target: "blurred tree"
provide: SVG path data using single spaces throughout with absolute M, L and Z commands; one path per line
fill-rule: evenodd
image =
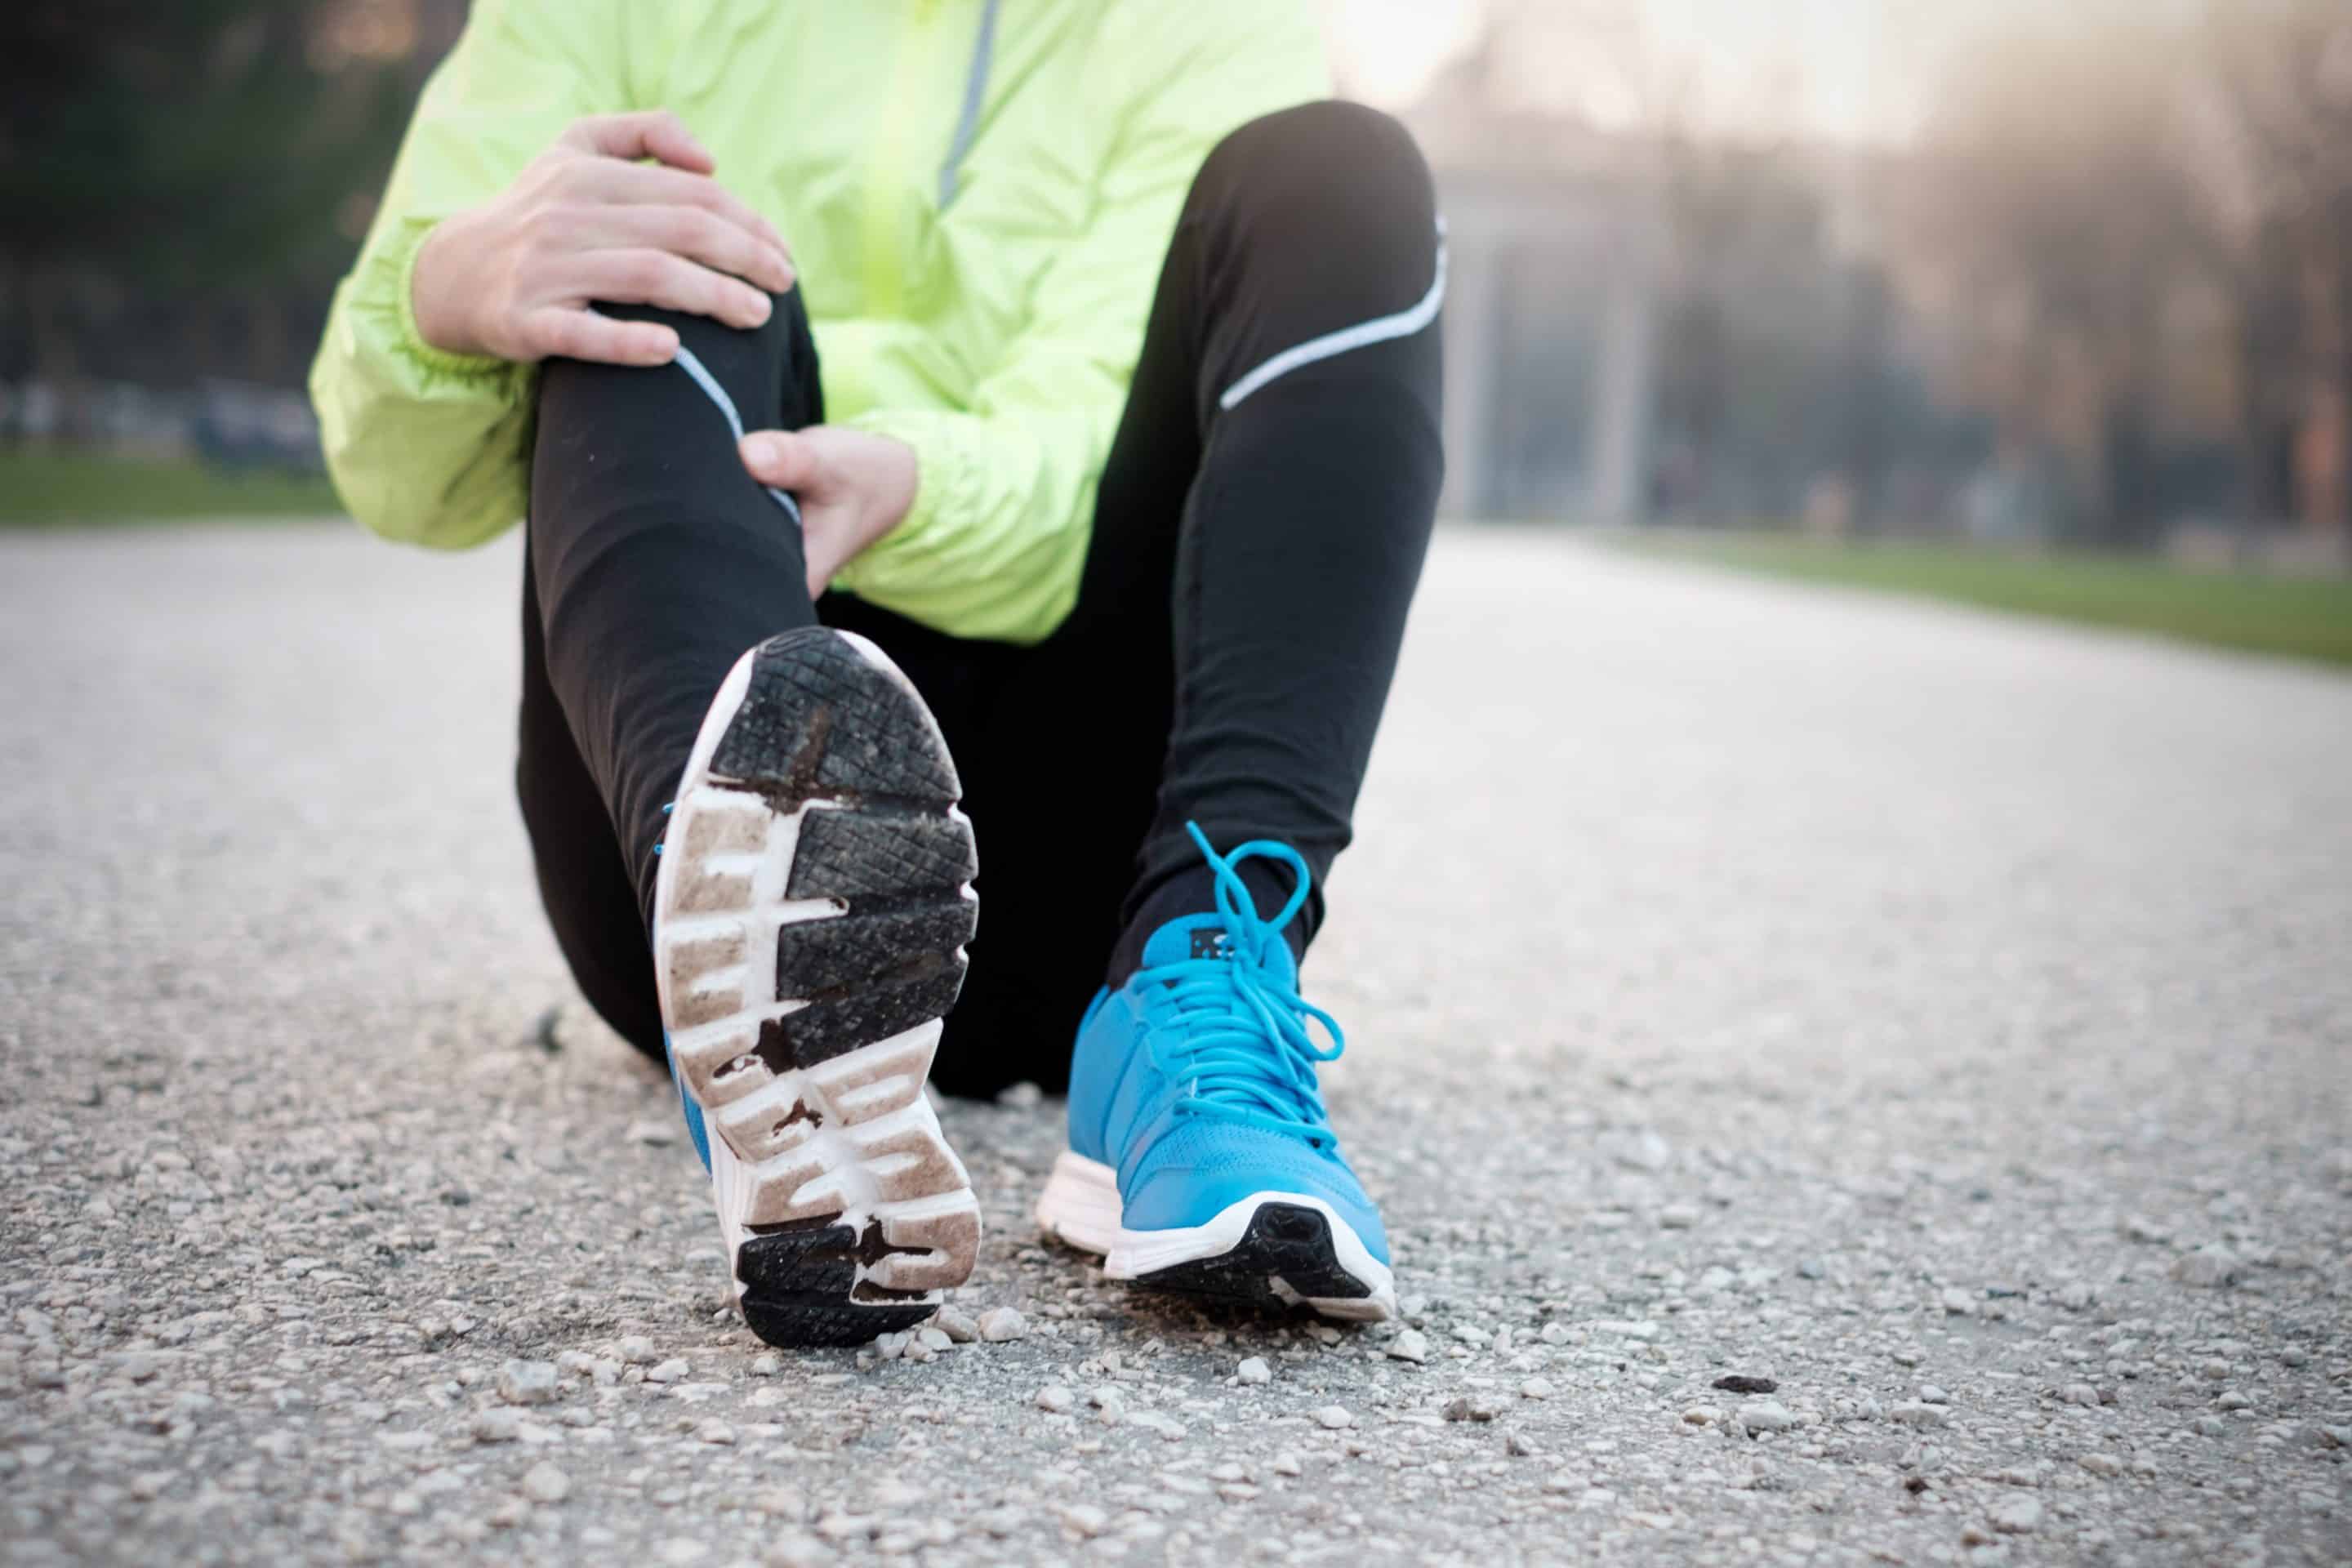
M 356 230 L 349 209 L 380 181 L 401 132 L 406 95 L 400 30 L 373 39 L 352 24 L 383 12 L 359 0 L 16 0 L 0 9 L 0 54 L 8 79 L 0 99 L 0 270 L 20 368 L 70 387 L 85 374 L 134 374 L 170 359 L 177 367 L 279 380 L 310 346 L 303 323 L 289 320 L 289 301 L 312 311 L 352 252 Z
M 1908 271 L 1939 304 L 1940 323 L 1959 341 L 1968 388 L 2000 422 L 2009 449 L 2053 451 L 2069 483 L 2078 531 L 2097 543 L 2138 542 L 2160 521 L 2150 483 L 2158 419 L 2165 404 L 2163 332 L 2178 291 L 2204 277 L 2210 261 L 2182 151 L 2179 102 L 2188 47 L 2179 31 L 2132 16 L 2097 25 L 2052 25 L 2013 36 L 1959 62 L 1924 130 L 1920 167 L 1900 201 Z
M 2352 7 L 2335 0 L 2216 0 L 2208 14 L 2201 120 L 2203 193 L 2237 314 L 2241 419 L 2255 502 L 2263 516 L 2297 514 L 2312 528 L 2339 537 L 2352 533 Z

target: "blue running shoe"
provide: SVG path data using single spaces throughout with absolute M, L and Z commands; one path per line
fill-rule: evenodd
M 653 937 L 666 1037 L 688 1126 L 709 1173 L 737 1299 L 751 1327 L 770 1344 L 855 1344 L 926 1319 L 974 1267 L 980 1209 L 923 1090 L 946 1012 L 958 995 L 976 918 L 974 841 L 946 743 L 915 689 L 877 647 L 852 635 L 814 626 L 780 635 L 744 654 L 716 695 L 688 763 L 661 849 Z
M 1307 1306 L 1329 1318 L 1375 1321 L 1395 1315 L 1388 1245 L 1378 1212 L 1339 1150 L 1318 1090 L 1315 1067 L 1339 1056 L 1343 1038 L 1334 1020 L 1297 995 L 1297 967 L 1282 931 L 1306 901 L 1309 872 L 1297 850 L 1275 841 L 1252 841 L 1220 858 L 1198 826 L 1187 825 L 1214 872 L 1217 910 L 1169 921 L 1148 939 L 1140 967 L 1118 991 L 1098 994 L 1077 1031 L 1068 1102 L 1070 1148 L 1058 1157 L 1036 1212 L 1047 1236 L 1105 1257 L 1105 1277 L 1260 1304 Z M 1235 866 L 1252 856 L 1280 861 L 1294 872 L 1297 887 L 1274 919 L 1263 919 Z M 1328 1047 L 1317 1044 L 1310 1022 L 1328 1034 Z

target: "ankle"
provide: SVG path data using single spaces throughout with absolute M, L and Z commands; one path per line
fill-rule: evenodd
M 1105 984 L 1118 991 L 1139 966 L 1150 935 L 1173 920 L 1217 910 L 1214 873 L 1203 865 L 1183 868 L 1129 896 L 1125 928 L 1111 954 Z M 1293 891 L 1287 873 L 1273 864 L 1253 858 L 1236 868 L 1262 916 L 1277 913 Z M 1282 931 L 1295 962 L 1302 962 L 1312 933 L 1315 900 L 1310 901 Z

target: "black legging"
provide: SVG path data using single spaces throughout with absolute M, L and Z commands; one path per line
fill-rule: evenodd
M 985 1093 L 1024 1078 L 1059 1087 L 1076 1021 L 1096 986 L 1132 967 L 1143 932 L 1212 900 L 1183 823 L 1197 819 L 1221 849 L 1253 837 L 1289 841 L 1317 874 L 1301 940 L 1321 916 L 1320 879 L 1344 845 L 1426 546 L 1441 479 L 1438 239 L 1430 176 L 1408 134 L 1390 118 L 1357 106 L 1319 102 L 1251 121 L 1220 143 L 1195 179 L 1165 261 L 1127 407 L 1106 465 L 1077 605 L 1062 627 L 1035 647 L 954 638 L 840 593 L 809 603 L 798 528 L 743 469 L 723 415 L 685 373 L 550 361 L 541 380 L 525 585 L 519 789 L 545 903 L 561 945 L 591 1004 L 626 1038 L 657 1057 L 663 1045 L 645 924 L 666 805 L 713 692 L 743 649 L 778 631 L 818 620 L 871 637 L 903 668 L 932 707 L 956 758 L 981 847 L 983 921 L 933 1076 L 947 1091 Z M 824 419 L 816 354 L 797 292 L 751 332 L 673 313 L 611 306 L 611 313 L 668 321 L 753 427 L 793 428 Z

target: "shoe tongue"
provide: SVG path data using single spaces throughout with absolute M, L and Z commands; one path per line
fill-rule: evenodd
M 1210 912 L 1176 918 L 1159 928 L 1148 940 L 1142 957 L 1142 967 L 1150 968 L 1197 959 L 1231 959 L 1234 955 L 1231 937 L 1221 914 Z M 1295 984 L 1296 968 L 1288 944 L 1278 932 L 1261 930 L 1265 939 L 1257 958 L 1260 966 L 1268 970 L 1286 985 Z

